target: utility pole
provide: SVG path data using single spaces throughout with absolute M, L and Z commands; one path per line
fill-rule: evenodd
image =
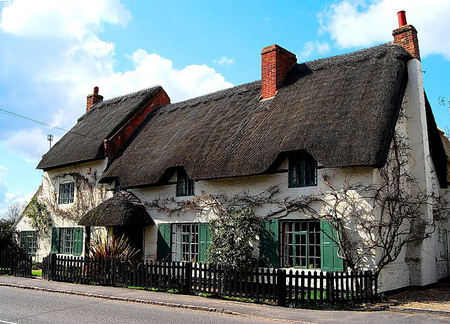
M 51 148 L 51 144 L 53 140 L 53 136 L 52 134 L 48 134 L 47 137 L 48 142 L 49 140 L 49 151 Z

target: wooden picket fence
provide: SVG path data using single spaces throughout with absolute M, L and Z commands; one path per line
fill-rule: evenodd
M 269 268 L 262 268 L 239 270 L 200 263 L 172 262 L 150 262 L 114 259 L 98 259 L 57 255 L 53 254 L 45 258 L 43 264 L 43 277 L 49 280 L 88 284 L 127 287 L 134 287 L 147 290 L 171 291 L 176 293 L 191 294 L 205 294 L 220 297 L 228 297 L 284 306 L 296 307 L 310 301 L 319 302 L 371 301 L 377 299 L 377 283 L 376 276 L 370 271 L 353 273 L 349 272 L 332 272 L 289 270 Z
M 20 277 L 32 277 L 32 260 L 31 256 L 24 253 L 18 250 L 6 250 L 0 252 L 0 275 L 8 275 Z

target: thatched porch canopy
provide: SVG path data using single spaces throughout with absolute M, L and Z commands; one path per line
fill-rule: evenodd
M 142 203 L 134 194 L 126 191 L 120 191 L 111 198 L 105 201 L 98 206 L 89 211 L 87 214 L 82 217 L 78 224 L 85 226 L 103 226 L 107 227 L 120 226 L 146 226 L 155 224 L 153 220 L 146 210 L 145 206 Z

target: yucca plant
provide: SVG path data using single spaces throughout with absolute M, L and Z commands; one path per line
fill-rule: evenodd
M 134 257 L 141 251 L 133 247 L 129 242 L 128 238 L 124 235 L 120 236 L 121 237 L 107 235 L 106 237 L 104 236 L 97 237 L 90 245 L 90 256 L 93 258 L 113 258 L 130 259 Z

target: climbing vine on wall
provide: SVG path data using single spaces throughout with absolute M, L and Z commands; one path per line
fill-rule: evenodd
M 92 170 L 92 173 L 86 176 L 78 172 L 70 172 L 53 176 L 50 181 L 54 184 L 58 183 L 62 179 L 70 179 L 74 181 L 74 202 L 67 208 L 62 208 L 58 203 L 58 189 L 56 186 L 51 194 L 51 198 L 48 202 L 49 207 L 53 213 L 65 219 L 77 221 L 100 202 L 104 200 L 106 193 L 106 189 L 97 183 L 98 177 L 96 172 Z M 47 187 L 52 188 L 51 184 Z
M 211 235 L 211 243 L 207 250 L 207 260 L 212 264 L 224 266 L 230 266 L 237 269 L 255 266 L 257 261 L 254 255 L 254 250 L 256 242 L 256 238 L 259 234 L 259 230 L 260 218 L 256 216 L 252 208 L 247 207 L 241 208 L 231 207 L 226 209 L 222 208 L 217 216 L 210 221 Z
M 46 204 L 45 204 L 34 197 L 30 202 L 28 206 L 28 210 L 26 214 L 30 221 L 30 225 L 37 231 L 39 235 L 45 236 L 51 234 L 51 229 L 53 222 L 50 213 L 47 208 Z

